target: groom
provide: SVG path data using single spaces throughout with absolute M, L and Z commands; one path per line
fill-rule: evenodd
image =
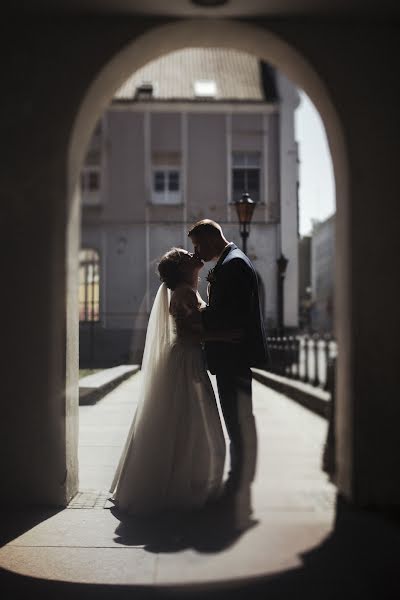
M 207 331 L 218 330 L 239 330 L 243 332 L 239 342 L 231 343 L 219 341 L 206 342 L 205 347 L 208 368 L 216 377 L 221 407 L 230 441 L 230 470 L 223 497 L 227 499 L 234 499 L 244 492 L 249 494 L 251 482 L 254 478 L 257 450 L 257 441 L 252 406 L 252 375 L 250 367 L 264 367 L 267 363 L 268 352 L 259 297 L 257 275 L 249 258 L 233 243 L 226 239 L 219 224 L 209 219 L 205 219 L 196 223 L 190 230 L 188 234 L 193 244 L 195 252 L 204 262 L 216 260 L 216 266 L 208 273 L 208 304 L 202 313 L 203 325 Z

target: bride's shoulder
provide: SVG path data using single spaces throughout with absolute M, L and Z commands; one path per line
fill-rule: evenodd
M 173 291 L 171 295 L 171 307 L 183 307 L 187 309 L 193 309 L 198 308 L 198 301 L 197 294 L 189 284 L 185 283 L 180 283 Z

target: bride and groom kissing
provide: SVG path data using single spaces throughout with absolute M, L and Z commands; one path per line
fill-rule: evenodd
M 112 500 L 120 511 L 129 515 L 148 516 L 170 511 L 191 511 L 213 506 L 240 512 L 244 506 L 250 507 L 250 489 L 255 473 L 257 450 L 257 439 L 252 406 L 252 366 L 264 366 L 267 361 L 267 346 L 259 298 L 257 276 L 251 261 L 237 246 L 226 239 L 219 224 L 207 219 L 195 224 L 188 233 L 194 248 L 193 254 L 181 248 L 173 248 L 162 257 L 157 267 L 161 282 L 149 318 L 142 364 L 142 382 L 136 412 L 111 486 Z M 225 458 L 225 440 L 214 391 L 206 369 L 216 376 L 219 400 L 230 444 L 230 469 L 227 480 L 223 481 Z M 206 262 L 216 260 L 215 266 L 208 274 L 208 302 L 204 302 L 197 289 L 200 271 Z

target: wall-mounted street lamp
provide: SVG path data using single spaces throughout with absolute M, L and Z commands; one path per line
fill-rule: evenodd
M 284 332 L 284 282 L 287 265 L 289 261 L 281 252 L 280 256 L 277 260 L 277 289 L 278 319 L 278 334 L 283 336 Z
M 252 218 L 255 206 L 255 202 L 251 199 L 248 193 L 243 193 L 240 200 L 236 201 L 235 204 L 240 226 L 240 233 L 242 240 L 242 250 L 246 255 L 247 249 L 247 239 L 249 235 L 250 225 Z

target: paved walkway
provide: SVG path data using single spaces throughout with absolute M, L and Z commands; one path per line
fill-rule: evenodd
M 40 593 L 56 594 L 57 598 L 75 596 L 79 590 L 98 598 L 132 593 L 130 586 L 136 586 L 136 597 L 216 597 L 216 584 L 219 597 L 236 598 L 243 589 L 264 598 L 325 598 L 383 598 L 382 594 L 368 596 L 369 592 L 377 592 L 369 580 L 381 581 L 383 564 L 390 567 L 399 557 L 392 551 L 398 540 L 398 530 L 381 522 L 375 526 L 374 517 L 353 512 L 341 504 L 335 509 L 335 488 L 320 469 L 321 455 L 327 425 L 325 420 L 276 392 L 254 381 L 254 403 L 259 445 L 257 472 L 252 497 L 254 524 L 242 534 L 220 535 L 223 525 L 223 515 L 213 512 L 182 523 L 120 522 L 114 510 L 107 509 L 107 492 L 133 415 L 140 377 L 139 373 L 126 381 L 95 405 L 80 407 L 80 493 L 67 509 L 39 515 L 27 515 L 21 520 L 18 533 L 3 535 L 0 553 L 0 573 L 12 589 L 22 582 L 37 586 Z M 371 535 L 375 545 L 366 552 Z
M 258 432 L 259 456 L 256 480 L 253 491 L 253 504 L 255 509 L 264 510 L 268 507 L 283 509 L 297 507 L 317 511 L 333 508 L 335 490 L 320 469 L 321 451 L 326 434 L 326 421 L 282 396 L 254 381 L 254 409 Z M 136 400 L 141 378 L 139 373 L 120 386 L 96 405 L 80 407 L 80 438 L 79 443 L 80 489 L 88 502 L 92 494 L 109 489 L 136 407 Z M 83 499 L 71 503 L 72 507 L 82 503 Z M 215 381 L 211 378 L 215 389 Z

